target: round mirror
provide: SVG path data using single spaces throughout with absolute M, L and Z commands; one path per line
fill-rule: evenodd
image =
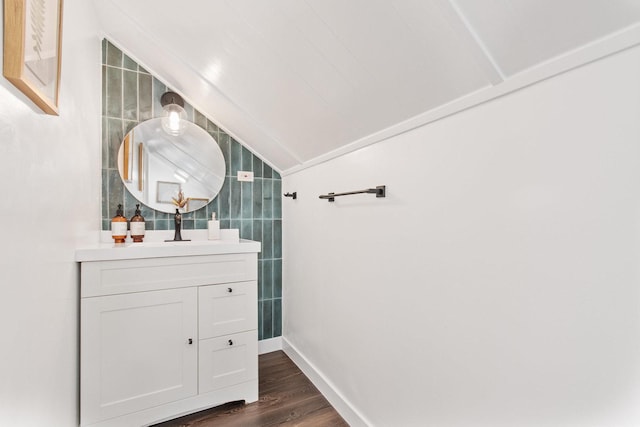
M 182 212 L 190 212 L 206 206 L 219 192 L 224 182 L 226 170 L 223 154 L 214 138 L 203 129 L 193 123 L 186 121 L 184 131 L 179 135 L 170 135 L 163 130 L 161 119 L 157 118 L 140 123 L 125 136 L 118 153 L 118 166 L 121 178 L 129 192 L 142 203 L 161 212 L 173 213 L 180 203 Z

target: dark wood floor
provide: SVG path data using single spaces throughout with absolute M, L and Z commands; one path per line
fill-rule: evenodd
M 259 356 L 259 401 L 249 404 L 231 403 L 156 425 L 155 427 L 254 427 L 279 426 L 349 426 L 292 361 L 281 350 Z

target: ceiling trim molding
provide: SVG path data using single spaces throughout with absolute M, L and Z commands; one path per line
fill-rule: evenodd
M 281 176 L 288 176 L 368 146 L 464 111 L 484 103 L 522 89 L 526 87 L 633 47 L 640 45 L 640 22 L 611 34 L 513 75 L 495 86 L 488 86 L 442 106 L 423 113 L 397 124 L 348 144 L 338 149 L 317 157 L 302 164 L 283 170 Z

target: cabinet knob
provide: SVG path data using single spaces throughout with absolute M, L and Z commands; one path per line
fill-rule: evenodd
M 188 344 L 191 345 L 193 344 L 193 339 L 191 338 L 188 339 Z
M 232 293 L 233 291 L 233 289 L 229 287 L 228 290 L 227 288 L 228 293 Z
M 229 346 L 232 346 L 233 345 L 233 341 L 231 339 L 229 340 L 228 341 Z

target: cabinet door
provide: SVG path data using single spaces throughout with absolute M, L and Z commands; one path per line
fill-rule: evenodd
M 81 299 L 81 416 L 83 425 L 148 408 L 197 394 L 197 288 L 192 288 L 177 289 L 88 298 Z
M 204 340 L 199 342 L 199 392 L 204 393 L 258 378 L 258 345 L 257 334 L 256 330 L 247 332 Z
M 257 282 L 251 281 L 218 285 L 204 286 L 199 288 L 199 326 L 200 340 L 250 330 L 257 329 Z

